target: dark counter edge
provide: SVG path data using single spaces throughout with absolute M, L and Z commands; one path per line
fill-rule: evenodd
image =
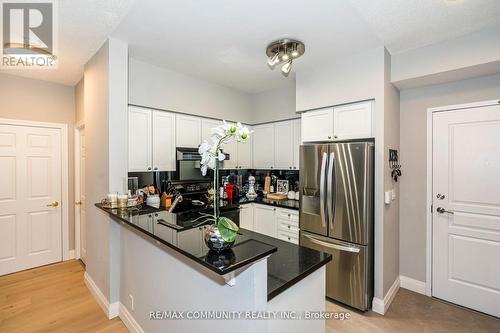
M 119 218 L 110 212 L 100 204 L 96 203 L 95 206 L 101 210 L 109 215 L 113 220 L 118 221 L 132 227 L 141 233 L 146 235 L 166 246 L 187 257 L 197 263 L 202 265 L 212 271 L 220 275 L 225 275 L 238 269 L 248 265 L 261 259 L 268 256 L 277 251 L 277 247 L 273 246 L 273 249 L 264 252 L 254 257 L 250 260 L 243 261 L 228 268 L 223 270 L 218 269 L 195 256 L 169 243 L 158 237 L 131 223 L 124 219 Z M 261 241 L 255 240 L 253 240 L 259 242 Z M 271 246 L 273 245 L 267 244 Z
M 239 202 L 239 205 L 244 205 L 253 203 L 255 204 L 264 205 L 281 208 L 285 209 L 294 210 L 298 211 L 300 209 L 297 207 L 292 207 L 282 204 L 279 203 L 279 201 L 268 202 L 256 201 L 249 200 L 247 201 Z M 285 202 L 292 199 L 287 199 L 289 200 L 282 200 Z
M 297 283 L 311 274 L 332 260 L 332 255 L 328 253 L 327 257 L 323 260 L 312 266 L 307 270 L 293 279 L 286 282 L 281 286 L 277 288 L 270 292 L 268 290 L 268 295 L 267 300 L 268 302 Z

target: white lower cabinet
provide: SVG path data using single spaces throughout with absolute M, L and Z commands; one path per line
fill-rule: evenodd
M 261 205 L 255 205 L 254 212 L 254 231 L 260 233 L 264 234 L 268 236 L 275 237 L 277 236 L 277 230 L 275 220 L 275 214 L 276 208 L 271 206 Z
M 254 209 L 253 204 L 245 204 L 240 207 L 240 227 L 249 230 L 254 230 Z
M 206 227 L 198 227 L 190 229 L 185 231 L 177 232 L 177 247 L 196 256 L 200 256 L 204 254 L 206 247 L 203 237 L 200 237 L 200 233 L 203 234 Z
M 264 234 L 268 236 L 276 238 L 296 244 L 298 244 L 299 232 L 298 215 L 298 211 L 290 209 L 281 208 L 255 203 L 242 205 L 240 209 L 240 227 L 245 229 Z

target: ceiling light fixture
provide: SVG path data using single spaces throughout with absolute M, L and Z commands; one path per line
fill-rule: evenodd
M 283 65 L 281 69 L 282 74 L 287 78 L 291 70 L 293 60 L 291 59 Z
M 272 70 L 275 66 L 279 64 L 286 63 L 282 66 L 281 71 L 285 77 L 289 75 L 292 65 L 292 61 L 299 57 L 303 55 L 305 51 L 305 44 L 297 40 L 285 39 L 275 41 L 268 45 L 266 52 L 268 58 L 267 63 Z

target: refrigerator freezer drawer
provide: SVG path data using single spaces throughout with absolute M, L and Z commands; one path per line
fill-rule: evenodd
M 326 272 L 326 296 L 355 308 L 365 311 L 369 309 L 373 295 L 373 282 L 371 276 L 371 269 L 369 265 L 369 259 L 370 255 L 368 247 L 332 239 L 313 234 L 300 231 L 300 245 L 320 251 L 331 254 L 333 258 L 327 265 Z

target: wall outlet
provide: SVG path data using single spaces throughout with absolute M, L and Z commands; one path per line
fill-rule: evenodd
M 392 202 L 392 195 L 391 191 L 387 191 L 385 192 L 384 193 L 384 203 L 388 205 Z
M 130 303 L 130 307 L 133 312 L 134 309 L 134 296 L 130 294 L 129 293 Z

